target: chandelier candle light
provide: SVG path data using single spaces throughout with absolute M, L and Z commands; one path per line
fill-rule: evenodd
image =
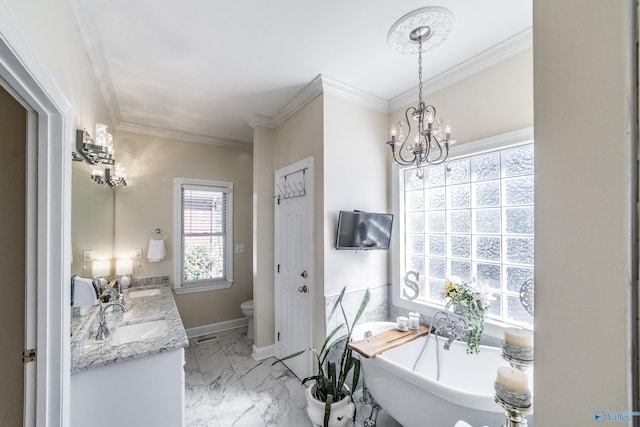
M 392 27 L 388 35 L 388 41 L 391 46 L 402 53 L 418 53 L 418 62 L 419 94 L 417 106 L 408 108 L 405 112 L 405 119 L 399 122 L 399 135 L 394 125 L 391 130 L 391 140 L 387 142 L 391 150 L 394 161 L 403 166 L 416 165 L 419 176 L 422 176 L 421 166 L 439 164 L 445 162 L 449 155 L 449 147 L 457 141 L 451 137 L 451 128 L 448 123 L 442 133 L 442 120 L 436 117 L 436 108 L 432 105 L 426 104 L 423 100 L 422 61 L 422 53 L 435 47 L 445 40 L 453 26 L 454 20 L 452 12 L 447 9 L 439 7 L 425 7 L 412 12 L 399 19 Z M 403 130 L 406 125 L 407 131 L 406 137 Z

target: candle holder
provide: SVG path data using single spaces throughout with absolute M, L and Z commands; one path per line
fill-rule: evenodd
M 495 402 L 504 408 L 507 422 L 503 427 L 527 427 L 528 423 L 526 417 L 526 416 L 532 412 L 532 408 L 530 404 L 528 407 L 523 407 L 515 406 L 504 400 L 498 397 L 498 393 L 496 393 Z
M 533 366 L 533 346 L 514 346 L 503 341 L 502 346 L 502 357 L 513 367 L 523 371 L 532 366 Z
M 528 426 L 525 416 L 532 413 L 531 395 L 529 391 L 525 392 L 513 392 L 505 389 L 496 382 L 495 387 L 496 394 L 495 401 L 504 408 L 507 422 L 503 427 L 524 427 Z M 514 368 L 524 372 L 528 368 L 533 366 L 533 346 L 513 346 L 503 341 L 503 347 L 502 357 Z

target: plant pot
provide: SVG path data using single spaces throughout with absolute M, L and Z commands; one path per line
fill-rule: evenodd
M 340 401 L 331 404 L 331 412 L 328 427 L 343 427 L 348 425 L 354 414 L 355 406 L 351 401 L 350 396 L 348 395 Z M 325 402 L 318 400 L 314 397 L 314 394 L 316 387 L 315 383 L 313 385 L 307 388 L 305 392 L 307 403 L 307 413 L 314 427 L 324 427 Z

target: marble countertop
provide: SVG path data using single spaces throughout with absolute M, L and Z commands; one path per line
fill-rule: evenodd
M 119 307 L 109 308 L 105 317 L 111 334 L 103 340 L 95 340 L 99 322 L 100 305 L 95 306 L 88 315 L 86 320 L 72 337 L 71 344 L 71 374 L 80 371 L 100 366 L 104 366 L 135 359 L 188 346 L 188 339 L 176 306 L 170 285 L 156 285 L 146 288 L 156 288 L 160 290 L 159 295 L 130 298 L 129 292 L 143 288 L 138 287 L 125 290 L 124 301 L 128 311 L 124 314 Z M 122 324 L 137 323 L 164 318 L 168 324 L 168 332 L 161 337 L 128 343 L 116 346 L 111 341 L 116 326 Z

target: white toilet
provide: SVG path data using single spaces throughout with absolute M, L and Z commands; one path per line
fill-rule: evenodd
M 254 303 L 252 299 L 242 303 L 240 307 L 242 312 L 248 319 L 247 339 L 252 340 L 254 339 Z

